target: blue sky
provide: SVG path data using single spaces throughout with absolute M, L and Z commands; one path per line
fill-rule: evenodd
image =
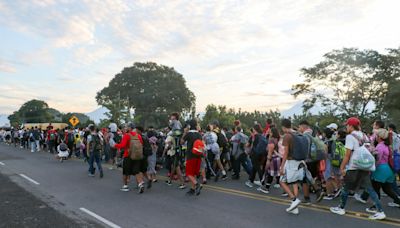
M 285 110 L 297 102 L 290 94 L 291 85 L 300 81 L 299 68 L 316 64 L 327 51 L 347 47 L 367 48 L 382 51 L 386 48 L 396 48 L 400 46 L 399 13 L 400 1 L 371 0 L 339 1 L 312 0 L 280 1 L 223 1 L 203 1 L 101 0 L 29 0 L 0 0 L 0 114 L 10 114 L 26 101 L 34 98 L 45 100 L 50 106 L 65 112 L 89 112 L 97 108 L 95 93 L 107 85 L 113 76 L 134 62 L 152 61 L 173 67 L 185 76 L 190 89 L 197 95 L 197 109 L 202 112 L 208 103 L 221 104 L 250 111 L 276 109 Z

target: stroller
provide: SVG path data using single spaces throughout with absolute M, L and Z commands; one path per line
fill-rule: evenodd
M 60 160 L 61 164 L 64 160 L 67 160 L 69 155 L 69 150 L 67 145 L 63 142 L 61 142 L 57 148 L 57 151 L 58 153 L 56 157 Z

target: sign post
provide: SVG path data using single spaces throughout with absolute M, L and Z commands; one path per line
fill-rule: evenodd
M 74 127 L 79 124 L 80 121 L 79 120 L 74 114 L 69 120 L 69 121 L 73 127 Z

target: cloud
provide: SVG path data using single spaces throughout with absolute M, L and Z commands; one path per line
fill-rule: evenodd
M 115 74 L 136 61 L 152 61 L 173 67 L 184 75 L 190 88 L 197 96 L 198 110 L 203 110 L 210 101 L 246 110 L 265 109 L 272 107 L 285 107 L 295 102 L 290 90 L 291 85 L 300 82 L 299 71 L 301 67 L 314 65 L 320 61 L 323 54 L 333 49 L 351 46 L 381 50 L 386 47 L 399 47 L 400 31 L 395 29 L 400 18 L 396 11 L 400 4 L 396 1 L 359 0 L 351 1 L 298 0 L 268 1 L 195 1 L 105 0 L 101 1 L 83 0 L 61 1 L 48 0 L 36 1 L 0 1 L 0 25 L 24 36 L 24 42 L 36 47 L 28 51 L 16 44 L 14 48 L 0 46 L 0 50 L 18 54 L 2 57 L 8 60 L 0 60 L 0 71 L 12 73 L 17 77 L 24 78 L 27 71 L 37 80 L 23 83 L 29 84 L 18 96 L 30 95 L 48 97 L 53 105 L 64 110 L 96 108 L 94 96 Z M 69 93 L 77 96 L 73 98 L 74 106 L 66 105 L 64 101 L 67 97 L 54 87 L 61 86 Z M 10 87 L 21 82 L 15 79 L 3 82 Z M 31 89 L 45 86 L 52 88 L 41 91 Z
M 17 70 L 16 69 L 10 62 L 0 59 L 0 72 L 11 73 L 15 73 Z

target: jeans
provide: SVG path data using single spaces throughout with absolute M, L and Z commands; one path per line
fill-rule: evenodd
M 37 146 L 36 141 L 30 141 L 31 151 L 31 152 L 35 152 L 38 151 L 38 150 Z
M 52 154 L 56 151 L 56 147 L 55 149 L 56 145 L 55 140 L 51 140 L 49 141 L 48 142 L 48 148 L 51 154 L 52 152 Z
M 377 193 L 375 191 L 371 184 L 369 172 L 365 171 L 356 170 L 347 171 L 344 181 L 344 184 L 342 188 L 340 203 L 339 207 L 343 209 L 345 208 L 350 190 L 355 190 L 355 188 L 359 187 L 358 184 L 361 184 L 368 193 L 373 201 L 376 208 L 377 208 L 378 212 L 382 212 L 383 211 L 381 203 Z
M 89 166 L 89 170 L 88 170 L 90 174 L 94 174 L 95 170 L 94 167 L 94 163 L 95 161 L 98 169 L 99 169 L 100 173 L 103 172 L 101 164 L 101 154 L 98 152 L 91 152 L 89 155 L 89 162 L 88 160 Z
M 234 159 L 233 166 L 234 175 L 239 176 L 240 172 L 240 165 L 242 165 L 242 166 L 245 170 L 248 175 L 251 176 L 253 167 L 250 159 L 246 153 L 242 153 L 237 159 Z

